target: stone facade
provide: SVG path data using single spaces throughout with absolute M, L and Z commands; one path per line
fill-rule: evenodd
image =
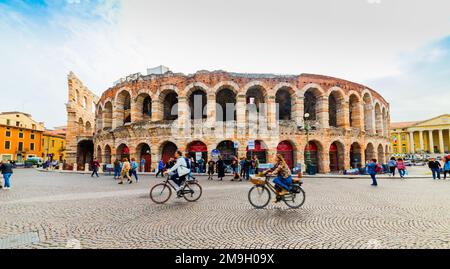
M 149 162 L 145 170 L 155 170 L 157 161 L 170 155 L 175 147 L 185 152 L 202 152 L 207 159 L 211 150 L 218 148 L 227 153 L 235 152 L 222 157 L 229 159 L 230 155 L 246 156 L 248 141 L 256 141 L 256 150 L 251 152 L 271 162 L 271 156 L 278 152 L 283 153 L 291 166 L 305 162 L 305 152 L 309 153 L 320 172 L 326 173 L 363 165 L 367 159 L 376 158 L 383 163 L 391 152 L 389 134 L 390 106 L 380 94 L 360 84 L 326 76 L 306 74 L 290 76 L 228 73 L 221 71 L 201 71 L 192 75 L 176 74 L 169 72 L 163 75 L 135 75 L 107 90 L 103 93 L 97 105 L 94 141 L 95 155 L 104 163 L 111 163 L 115 158 L 130 157 L 139 160 L 144 157 Z M 224 104 L 224 100 L 236 108 L 236 114 L 228 113 L 225 118 L 220 111 L 233 111 Z M 199 114 L 192 105 L 196 101 L 203 102 Z M 70 115 L 74 128 L 78 114 Z M 310 118 L 305 118 L 306 113 L 310 114 Z M 82 107 L 75 105 L 77 111 Z M 89 121 L 94 122 L 90 114 Z
M 66 151 L 66 159 L 68 164 L 74 165 L 74 169 L 80 168 L 84 170 L 85 164 L 90 163 L 92 159 L 93 151 L 93 140 L 95 129 L 95 109 L 99 100 L 99 97 L 89 90 L 76 76 L 72 71 L 68 76 L 68 103 L 66 104 L 67 116 Z

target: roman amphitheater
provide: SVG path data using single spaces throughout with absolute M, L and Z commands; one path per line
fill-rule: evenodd
M 159 159 L 166 161 L 177 149 L 191 153 L 194 158 L 211 159 L 211 151 L 217 148 L 225 161 L 230 161 L 233 156 L 257 155 L 263 163 L 270 161 L 272 156 L 277 152 L 283 155 L 291 167 L 305 162 L 306 152 L 321 173 L 336 172 L 364 165 L 366 160 L 375 158 L 384 163 L 391 152 L 389 136 L 390 114 L 389 103 L 379 94 L 366 86 L 344 80 L 320 75 L 304 74 L 292 76 L 201 71 L 191 75 L 173 73 L 169 71 L 160 74 L 132 75 L 120 80 L 99 97 L 95 96 L 73 73 L 69 74 L 68 135 L 67 162 L 77 169 L 89 169 L 85 167 L 95 156 L 104 164 L 109 164 L 117 158 L 130 157 L 146 160 L 145 173 L 154 170 Z M 254 141 L 254 147 L 248 148 L 249 141 Z

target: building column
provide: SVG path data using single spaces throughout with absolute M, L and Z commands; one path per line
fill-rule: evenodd
M 342 107 L 340 111 L 338 109 L 337 117 L 338 115 L 338 122 L 340 118 L 342 121 L 341 120 L 342 125 L 340 127 L 347 129 L 351 128 L 350 127 L 350 105 L 349 101 L 343 100 L 342 101 Z M 339 123 L 338 126 L 340 125 Z
M 439 130 L 439 146 L 440 154 L 444 154 L 445 152 L 444 140 L 443 135 L 443 130 L 441 130 L 443 129 Z
M 412 130 L 409 134 L 410 138 L 410 152 L 411 154 L 415 154 L 415 148 L 414 137 L 414 133 Z
M 448 150 L 450 154 L 450 129 L 447 131 L 449 132 L 448 141 Z
M 207 101 L 207 106 L 206 104 L 207 110 L 207 121 L 209 125 L 209 126 L 213 127 L 216 121 L 216 97 L 215 93 L 210 93 L 212 94 L 208 94 Z
M 163 120 L 163 106 L 160 101 L 159 98 L 155 98 L 153 99 L 152 100 L 152 110 L 151 121 L 154 122 Z
M 316 112 L 317 118 L 319 122 L 319 128 L 324 129 L 330 128 L 329 127 L 329 114 L 328 101 L 328 97 L 326 96 L 322 96 L 318 98 L 317 97 Z
M 190 122 L 190 117 L 188 120 L 188 107 L 187 98 L 183 96 L 179 96 L 178 99 L 178 121 L 177 119 L 178 124 L 178 128 L 185 128 L 187 123 Z
M 421 131 L 423 130 L 419 131 L 419 135 L 420 149 L 421 151 L 425 151 L 424 144 L 424 140 L 423 131 Z
M 400 131 L 398 134 L 398 138 L 397 145 L 399 154 L 402 154 L 403 152 L 403 147 L 402 134 Z
M 304 98 L 303 96 L 301 97 L 296 97 L 298 98 L 291 100 L 294 102 L 293 109 L 293 116 L 295 117 L 294 119 L 298 127 L 299 126 L 303 126 L 304 118 Z
M 244 134 L 245 129 L 246 125 L 246 99 L 245 95 L 241 94 L 237 96 L 236 105 L 236 113 L 237 121 L 238 133 Z
M 429 147 L 431 154 L 434 154 L 434 143 L 433 134 L 433 130 L 429 130 L 428 133 L 429 131 Z

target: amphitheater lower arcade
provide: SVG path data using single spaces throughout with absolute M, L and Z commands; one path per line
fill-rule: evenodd
M 362 85 L 340 79 L 317 75 L 304 74 L 296 76 L 238 74 L 219 71 L 213 72 L 202 71 L 192 75 L 175 74 L 136 76 L 105 91 L 97 104 L 94 143 L 94 155 L 103 163 L 109 164 L 115 160 L 127 157 L 146 160 L 145 172 L 155 170 L 159 159 L 166 161 L 177 149 L 190 153 L 195 158 L 201 154 L 204 159 L 209 159 L 212 150 L 218 149 L 225 161 L 229 162 L 233 156 L 257 155 L 262 163 L 270 162 L 273 154 L 282 153 L 291 167 L 299 163 L 304 164 L 307 152 L 320 172 L 325 173 L 363 166 L 366 160 L 377 159 L 384 163 L 391 153 L 389 138 L 390 107 L 388 103 L 376 92 Z M 248 151 L 248 141 L 255 141 L 255 150 Z

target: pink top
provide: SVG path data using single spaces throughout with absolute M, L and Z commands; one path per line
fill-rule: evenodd
M 406 167 L 403 161 L 397 161 L 397 169 L 400 170 L 406 170 Z

